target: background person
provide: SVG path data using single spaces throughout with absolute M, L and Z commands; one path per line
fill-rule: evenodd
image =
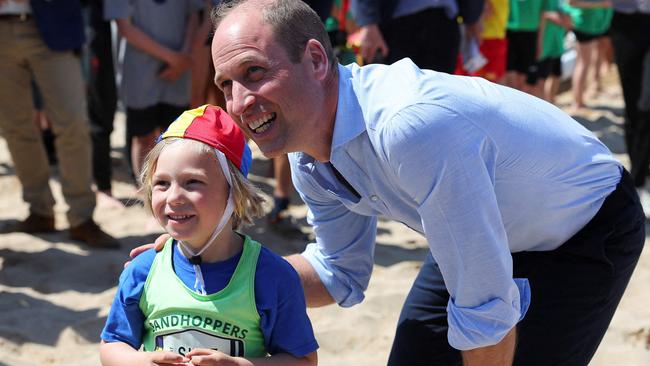
M 85 90 L 78 53 L 84 42 L 83 21 L 79 0 L 63 0 L 55 2 L 34 0 L 29 1 L 0 1 L 0 68 L 0 130 L 7 143 L 17 175 L 23 190 L 23 199 L 29 206 L 29 216 L 24 220 L 3 228 L 2 232 L 42 233 L 55 231 L 54 214 L 54 198 L 49 185 L 50 172 L 47 155 L 42 142 L 40 127 L 33 123 L 34 107 L 32 99 L 32 77 L 42 95 L 44 111 L 51 123 L 63 196 L 69 207 L 67 217 L 70 226 L 69 237 L 96 248 L 119 248 L 119 242 L 99 228 L 93 219 L 95 204 L 95 195 L 92 190 L 91 151 Z
M 198 25 L 198 11 L 204 4 L 198 0 L 164 1 L 140 0 L 113 0 L 104 2 L 104 18 L 116 21 L 119 34 L 126 39 L 127 45 L 122 66 L 121 97 L 126 109 L 126 129 L 127 147 L 134 176 L 139 173 L 145 156 L 155 144 L 155 140 L 168 125 L 190 105 L 190 72 L 191 60 L 190 53 Z

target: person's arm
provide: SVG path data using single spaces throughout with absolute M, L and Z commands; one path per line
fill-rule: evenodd
M 193 41 L 192 51 L 204 47 L 212 29 L 212 23 L 210 17 L 213 7 L 212 0 L 204 0 L 204 15 L 202 20 L 199 26 Z
M 191 56 L 199 24 L 198 11 L 192 11 L 188 16 L 185 32 L 184 41 L 180 53 L 186 56 L 189 62 L 185 62 L 176 64 L 169 64 L 159 75 L 159 77 L 170 81 L 174 81 L 181 77 L 191 66 Z
M 221 365 L 244 366 L 313 366 L 317 365 L 317 353 L 313 352 L 303 357 L 297 358 L 290 355 L 282 353 L 263 358 L 255 358 L 233 357 L 218 351 L 207 349 L 194 349 L 186 354 L 191 361 L 192 365 L 199 366 L 217 366 Z
M 464 366 L 510 366 L 513 362 L 516 343 L 516 328 L 513 328 L 500 342 L 494 345 L 465 351 L 461 351 Z
M 389 49 L 377 24 L 369 24 L 360 27 L 359 34 L 360 52 L 365 64 L 380 60 L 387 57 L 390 50 Z M 377 58 L 379 54 L 382 58 Z
M 306 302 L 308 307 L 319 307 L 331 304 L 335 302 L 331 295 L 327 290 L 314 268 L 302 255 L 298 254 L 286 256 L 285 258 L 294 268 L 299 275 L 305 295 Z
M 494 187 L 498 148 L 484 131 L 465 116 L 479 109 L 489 115 L 491 107 L 478 100 L 475 104 L 464 106 L 467 110 L 460 111 L 456 105 L 448 104 L 444 106 L 420 104 L 409 107 L 383 126 L 378 126 L 385 142 L 379 155 L 385 155 L 394 175 L 388 178 L 412 199 L 422 221 L 422 226 L 433 257 L 438 265 L 450 296 L 447 311 L 449 345 L 463 352 L 468 364 L 491 365 L 488 357 L 494 354 L 507 361 L 512 355 L 513 349 L 509 336 L 526 311 L 530 300 L 530 291 L 526 279 L 513 279 L 512 261 L 506 233 Z
M 189 362 L 189 359 L 178 354 L 169 351 L 141 352 L 134 349 L 129 345 L 122 342 L 106 342 L 102 341 L 100 348 L 100 360 L 103 366 L 122 366 L 127 365 L 131 366 L 166 365 L 176 365 Z
M 168 68 L 176 70 L 185 69 L 189 68 L 191 62 L 190 55 L 175 51 L 160 44 L 153 39 L 134 25 L 129 18 L 121 18 L 116 20 L 119 34 L 127 40 L 130 44 L 144 52 L 166 63 Z
M 359 27 L 360 53 L 365 63 L 370 63 L 377 59 L 378 52 L 384 58 L 388 55 L 389 49 L 378 26 L 381 19 L 380 2 L 376 0 L 353 0 L 351 4 L 353 15 L 356 23 Z
M 462 18 L 467 36 L 476 39 L 480 44 L 481 40 L 482 25 L 481 16 L 486 8 L 484 0 L 458 0 L 459 14 Z
M 569 0 L 568 3 L 571 6 L 579 8 L 588 9 L 603 8 L 607 8 L 612 7 L 612 3 L 610 0 L 596 1 L 574 0 Z
M 542 12 L 539 28 L 537 33 L 536 48 L 536 55 L 535 60 L 539 61 L 543 53 L 543 48 L 544 34 L 546 27 L 546 21 L 548 20 L 547 16 L 548 12 Z
M 316 242 L 309 244 L 301 255 L 287 258 L 299 274 L 304 287 L 308 306 L 320 306 L 335 302 L 344 307 L 349 307 L 362 301 L 373 269 L 374 251 L 377 217 L 357 214 L 351 211 L 331 192 L 321 187 L 315 177 L 321 175 L 336 179 L 327 166 L 314 162 L 317 166 L 312 174 L 301 167 L 299 154 L 289 154 L 293 182 L 296 190 L 308 207 L 307 220 L 313 229 Z

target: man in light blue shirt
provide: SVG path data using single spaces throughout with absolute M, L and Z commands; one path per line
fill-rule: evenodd
M 430 250 L 403 308 L 389 362 L 396 365 L 586 365 L 598 346 L 639 257 L 644 240 L 644 216 L 628 174 L 592 134 L 554 106 L 520 92 L 476 78 L 461 77 L 419 69 L 407 58 L 389 66 L 338 66 L 324 28 L 314 13 L 299 0 L 242 0 L 220 7 L 215 16 L 216 28 L 212 46 L 216 85 L 224 91 L 228 112 L 269 158 L 289 152 L 294 183 L 309 208 L 308 217 L 317 239 L 302 254 L 287 257 L 301 277 L 308 305 L 319 306 L 335 302 L 345 307 L 361 302 L 372 271 L 377 219 L 381 215 L 401 222 L 426 236 Z

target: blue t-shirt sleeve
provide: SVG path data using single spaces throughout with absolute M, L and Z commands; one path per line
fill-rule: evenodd
M 257 307 L 261 318 L 261 326 L 267 350 L 270 354 L 287 353 L 297 357 L 302 357 L 318 349 L 311 323 L 306 312 L 306 305 L 303 290 L 298 275 L 293 268 L 287 261 L 263 247 L 259 256 L 255 279 L 255 287 Z
M 144 252 L 135 258 L 123 271 L 120 277 L 118 288 L 105 324 L 101 334 L 101 339 L 107 342 L 123 342 L 128 344 L 135 349 L 139 349 L 142 343 L 144 316 L 140 309 L 139 304 L 141 296 L 147 276 L 156 254 L 155 250 L 152 249 Z

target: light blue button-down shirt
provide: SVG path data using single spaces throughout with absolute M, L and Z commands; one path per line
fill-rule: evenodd
M 541 100 L 479 78 L 462 77 L 418 69 L 409 59 L 390 65 L 340 66 L 339 95 L 330 162 L 359 194 L 359 198 L 335 177 L 330 166 L 302 153 L 289 154 L 294 184 L 308 206 L 308 220 L 313 226 L 317 242 L 309 244 L 303 255 L 310 262 L 333 297 L 343 307 L 361 302 L 372 271 L 377 219 L 380 215 L 399 221 L 425 235 L 432 254 L 441 269 L 450 297 L 448 305 L 449 343 L 457 349 L 466 350 L 497 343 L 523 316 L 531 300 L 527 280 L 513 279 L 511 252 L 553 250 L 579 230 L 592 218 L 620 180 L 621 168 L 608 149 L 587 130 L 557 108 Z

